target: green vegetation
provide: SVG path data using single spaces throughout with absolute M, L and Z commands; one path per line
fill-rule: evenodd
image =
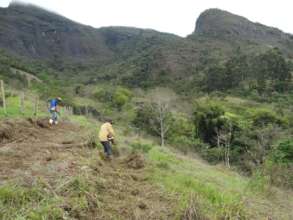
M 261 54 L 253 54 L 248 57 L 238 52 L 223 64 L 224 63 L 215 64 L 210 67 L 206 65 L 205 75 L 202 84 L 203 89 L 208 92 L 217 91 L 222 91 L 235 90 L 244 95 L 252 94 L 255 90 L 261 97 L 265 98 L 272 95 L 272 94 L 283 93 L 290 91 L 292 87 L 291 76 L 291 63 L 286 60 L 286 59 L 279 49 L 275 48 L 267 51 Z
M 129 89 L 121 87 L 114 87 L 114 88 L 110 85 L 107 85 L 100 87 L 101 86 L 97 87 L 97 88 L 93 95 L 95 99 L 106 104 L 110 105 L 110 107 L 115 108 L 116 108 L 119 110 L 121 110 L 123 106 L 124 106 L 128 103 L 129 103 L 132 97 L 133 96 L 131 91 Z
M 60 119 L 69 120 L 90 132 L 82 138 L 97 142 L 97 128 L 105 118 L 113 119 L 117 134 L 118 147 L 114 149 L 117 154 L 136 153 L 146 155 L 147 167 L 141 173 L 144 179 L 159 186 L 171 196 L 177 197 L 176 211 L 178 220 L 187 208 L 196 206 L 202 218 L 217 219 L 260 219 L 264 218 L 283 219 L 292 219 L 291 205 L 293 200 L 283 195 L 292 195 L 293 179 L 293 135 L 293 83 L 292 78 L 293 64 L 292 60 L 293 48 L 292 37 L 274 29 L 253 23 L 241 17 L 218 10 L 209 10 L 200 15 L 195 32 L 186 39 L 170 34 L 133 28 L 115 27 L 96 29 L 78 24 L 60 16 L 32 6 L 11 5 L 8 9 L 0 9 L 0 23 L 2 36 L 0 46 L 6 50 L 0 50 L 0 79 L 4 80 L 7 109 L 7 115 L 0 107 L 0 120 L 9 118 L 48 117 L 47 99 L 59 96 L 64 100 Z M 104 192 L 103 173 L 96 167 L 100 162 L 93 155 L 97 149 L 85 149 L 91 157 L 83 157 L 83 152 L 72 152 L 79 156 L 84 169 L 90 169 L 94 173 L 81 171 L 81 175 L 74 174 L 65 182 L 59 179 L 51 186 L 41 178 L 29 186 L 17 183 L 6 183 L 0 186 L 0 219 L 82 219 L 102 210 Z M 120 167 L 108 170 L 117 182 L 132 179 L 126 175 L 121 178 Z M 25 97 L 22 107 L 20 97 L 24 91 Z M 14 38 L 21 29 L 22 39 Z M 38 112 L 35 116 L 36 100 L 38 98 Z M 28 48 L 39 48 L 33 54 Z M 12 44 L 6 42 L 22 42 Z
M 16 219 L 27 219 L 31 220 L 46 219 L 63 219 L 64 217 L 69 218 L 85 218 L 90 210 L 91 206 L 95 205 L 96 206 L 99 201 L 97 197 L 96 198 L 99 189 L 95 187 L 99 185 L 99 179 L 93 180 L 88 179 L 86 176 L 73 176 L 65 185 L 61 181 L 57 192 L 51 190 L 45 180 L 40 179 L 35 186 L 30 187 L 26 187 L 14 185 L 5 185 L 0 187 L 0 218 L 9 220 Z
M 13 94 L 9 95 L 11 96 L 7 95 L 6 103 L 7 107 L 7 113 L 5 116 L 3 108 L 0 108 L 0 118 L 9 117 L 7 118 L 27 117 L 35 117 L 34 112 L 35 114 L 35 101 L 31 95 L 28 95 L 27 99 L 25 99 L 24 103 L 23 110 L 21 110 L 20 100 L 20 96 Z M 42 103 L 39 103 L 38 115 L 36 116 L 43 116 L 47 114 L 46 109 L 44 102 L 40 102 Z
M 153 148 L 148 154 L 150 160 L 154 163 L 154 167 L 150 171 L 151 180 L 162 186 L 170 193 L 176 193 L 178 200 L 178 217 L 182 216 L 182 209 L 187 207 L 190 195 L 196 195 L 198 205 L 202 214 L 212 219 L 249 219 L 253 218 L 260 219 L 263 213 L 269 212 L 272 207 L 274 214 L 280 218 L 286 219 L 285 214 L 282 218 L 282 212 L 280 208 L 281 204 L 277 204 L 282 194 L 276 196 L 277 199 L 273 202 L 266 203 L 266 207 L 262 206 L 260 202 L 268 191 L 273 189 L 266 188 L 268 186 L 262 177 L 255 177 L 250 179 L 240 176 L 233 172 L 220 167 L 214 167 L 199 161 L 196 161 L 188 157 L 182 156 L 179 157 L 175 154 L 166 149 L 160 148 Z M 251 203 L 250 209 L 247 206 L 247 202 Z M 260 190 L 266 187 L 264 191 Z M 293 201 L 287 201 L 289 204 Z M 261 185 L 261 188 L 256 187 Z
M 0 219 L 28 219 L 32 220 L 43 219 L 60 219 L 65 215 L 64 211 L 61 207 L 63 200 L 61 197 L 55 196 L 48 191 L 43 188 L 47 185 L 40 179 L 38 183 L 31 187 L 27 187 L 15 185 L 5 185 L 0 187 Z

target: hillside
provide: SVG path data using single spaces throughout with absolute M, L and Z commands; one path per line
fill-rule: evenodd
M 181 38 L 174 35 L 161 33 L 151 30 L 147 30 L 122 27 L 114 27 L 98 29 L 76 23 L 56 14 L 44 10 L 35 6 L 16 3 L 12 3 L 8 8 L 2 8 L 1 13 L 0 48 L 4 49 L 14 55 L 23 57 L 27 60 L 34 59 L 40 60 L 44 62 L 49 62 L 49 66 L 62 70 L 71 64 L 85 66 L 90 64 L 97 68 L 101 65 L 106 68 L 112 68 L 118 76 L 119 72 L 115 68 L 115 62 L 123 62 L 129 65 L 134 62 L 147 56 L 155 56 L 159 58 L 158 61 L 153 61 L 150 67 L 153 71 L 159 68 L 172 69 L 169 65 L 178 66 L 167 57 L 168 55 L 178 57 L 175 52 L 168 53 L 169 49 L 174 51 L 171 46 L 178 43 L 184 45 L 181 41 Z M 144 64 L 140 64 L 142 69 Z M 139 69 L 134 71 L 142 71 Z
M 1 169 L 0 176 L 0 218 L 9 220 L 21 218 L 30 219 L 48 218 L 53 219 L 175 219 L 193 219 L 192 216 L 207 219 L 217 219 L 221 218 L 232 219 L 261 219 L 265 218 L 290 219 L 293 214 L 289 207 L 292 202 L 292 192 L 284 192 L 276 188 L 270 188 L 258 179 L 241 177 L 236 173 L 220 166 L 211 166 L 199 159 L 195 159 L 154 145 L 150 141 L 137 136 L 131 136 L 123 137 L 122 130 L 118 129 L 119 139 L 118 148 L 120 156 L 116 156 L 112 162 L 103 161 L 100 151 L 91 140 L 92 132 L 96 132 L 93 121 L 83 118 L 72 118 L 70 123 L 66 118 L 54 129 L 47 126 L 47 119 L 32 119 L 2 120 L 0 128 L 1 141 L 0 146 Z
M 186 38 L 154 30 L 129 27 L 113 27 L 95 28 L 77 23 L 57 14 L 29 4 L 13 3 L 6 8 L 0 8 L 0 78 L 1 82 L 0 97 L 0 219 L 56 220 L 93 219 L 109 220 L 116 219 L 135 220 L 154 219 L 187 220 L 292 219 L 293 159 L 293 88 L 292 35 L 284 33 L 277 29 L 254 23 L 245 18 L 217 9 L 210 9 L 199 15 L 194 32 Z M 105 160 L 102 147 L 97 136 L 99 126 L 106 119 L 112 119 L 116 134 L 112 161 Z M 58 126 L 49 126 L 48 101 L 55 97 L 61 97 Z
M 253 23 L 246 19 L 233 14 L 216 9 L 207 10 L 201 14 L 196 23 L 196 29 L 189 37 L 184 38 L 171 34 L 163 33 L 151 30 L 123 27 L 116 27 L 94 28 L 76 23 L 59 15 L 31 5 L 23 5 L 19 3 L 13 3 L 7 8 L 1 8 L 0 19 L 0 48 L 13 55 L 19 57 L 27 62 L 39 61 L 61 72 L 64 77 L 70 78 L 69 69 L 81 75 L 84 81 L 90 79 L 95 81 L 108 79 L 129 85 L 144 86 L 141 82 L 143 80 L 147 86 L 161 80 L 160 84 L 170 84 L 170 80 L 176 80 L 184 83 L 197 72 L 208 59 L 222 60 L 233 54 L 236 49 L 240 47 L 243 52 L 249 54 L 260 50 L 264 51 L 273 47 L 277 47 L 290 56 L 292 55 L 292 36 L 270 27 Z

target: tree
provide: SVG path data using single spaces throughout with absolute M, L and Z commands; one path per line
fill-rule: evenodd
M 254 126 L 259 127 L 264 127 L 270 124 L 279 126 L 283 126 L 285 125 L 285 121 L 276 114 L 276 113 L 266 109 L 259 109 L 261 110 L 257 110 L 252 116 L 252 121 Z
M 223 66 L 217 65 L 211 66 L 213 67 L 208 68 L 205 74 L 204 83 L 205 90 L 209 92 L 216 91 L 216 90 L 221 91 L 225 89 L 225 78 L 224 80 L 225 73 L 225 69 Z
M 116 106 L 120 111 L 122 107 L 131 100 L 132 96 L 132 95 L 131 91 L 125 88 L 119 87 L 117 88 L 116 88 L 115 92 L 114 92 L 112 101 L 114 106 Z
M 256 165 L 258 166 L 263 164 L 267 156 L 270 152 L 272 149 L 274 142 L 281 132 L 281 130 L 278 126 L 268 125 L 270 126 L 260 127 L 256 130 L 255 129 L 253 134 L 251 134 L 251 139 L 252 137 L 255 141 L 255 145 L 254 143 L 250 148 L 251 149 L 247 149 L 247 152 L 250 156 Z
M 174 118 L 171 109 L 171 103 L 175 100 L 175 96 L 169 90 L 165 91 L 161 89 L 156 89 L 151 91 L 149 97 L 149 101 L 141 104 L 141 105 L 137 110 L 135 119 L 133 120 L 133 124 L 137 127 L 142 128 L 149 133 L 160 137 L 161 146 L 165 146 L 165 141 L 172 125 L 173 125 Z
M 213 105 L 210 104 L 206 105 L 198 105 L 194 113 L 194 121 L 196 129 L 197 135 L 200 138 L 205 142 L 210 144 L 213 146 L 217 146 L 217 142 L 214 140 L 217 140 L 217 135 L 216 131 L 221 129 L 225 122 L 225 118 L 223 117 L 225 112 L 222 108 L 216 105 Z
M 157 99 L 158 100 L 154 100 L 151 104 L 151 108 L 154 114 L 153 113 L 154 118 L 152 120 L 151 118 L 151 123 L 154 129 L 158 134 L 160 136 L 161 142 L 161 146 L 163 146 L 165 145 L 165 141 L 166 135 L 170 128 L 172 119 L 169 103 L 168 102 L 163 100 Z
M 237 54 L 229 59 L 225 64 L 225 72 L 224 81 L 225 89 L 229 89 L 236 88 L 242 81 L 246 80 L 249 72 L 249 67 L 248 60 L 247 56 L 242 54 L 239 52 L 237 52 Z
M 252 65 L 252 71 L 255 75 L 256 79 L 258 92 L 261 94 L 267 93 L 271 93 L 272 91 L 283 92 L 287 91 L 291 82 L 290 64 L 286 61 L 279 49 L 275 48 L 257 56 L 256 56 Z
M 226 121 L 219 129 L 217 126 L 215 132 L 216 130 L 217 137 L 216 135 L 217 141 L 217 146 L 218 148 L 223 147 L 224 149 L 224 158 L 225 164 L 229 169 L 230 167 L 230 149 L 232 141 L 233 135 L 233 127 L 232 122 L 228 119 L 226 119 Z

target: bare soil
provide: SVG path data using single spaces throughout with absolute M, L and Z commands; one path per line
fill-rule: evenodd
M 83 216 L 77 213 L 71 217 L 74 219 L 126 219 L 141 220 L 174 219 L 175 215 L 176 199 L 172 196 L 167 194 L 161 189 L 148 181 L 147 168 L 143 155 L 137 154 L 126 155 L 115 158 L 111 161 L 105 161 L 100 158 L 100 153 L 89 141 L 89 131 L 69 122 L 63 122 L 54 127 L 48 126 L 48 119 L 23 119 L 21 120 L 12 120 L 0 121 L 0 185 L 3 184 L 16 181 L 22 185 L 29 186 L 39 179 L 46 183 L 46 185 L 54 194 L 59 193 L 58 189 L 62 184 L 66 185 L 66 181 L 75 176 L 87 176 L 89 180 L 98 181 L 99 195 L 89 195 L 89 198 L 98 197 L 100 202 L 98 205 L 96 202 L 91 203 L 92 211 Z M 63 209 L 72 210 L 65 203 Z

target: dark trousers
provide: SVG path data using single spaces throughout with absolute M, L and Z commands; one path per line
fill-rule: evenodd
M 111 145 L 109 141 L 105 141 L 100 143 L 103 145 L 105 154 L 108 156 L 110 156 L 112 153 Z

